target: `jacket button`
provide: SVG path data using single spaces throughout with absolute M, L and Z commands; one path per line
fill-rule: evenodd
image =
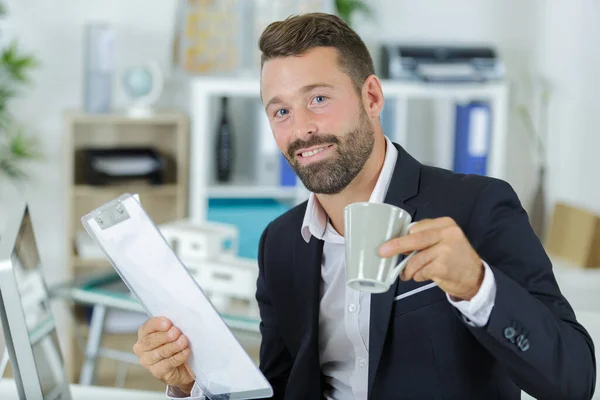
M 527 338 L 523 338 L 518 344 L 519 349 L 524 352 L 525 350 L 526 352 L 529 348 L 529 342 Z
M 515 339 L 516 331 L 513 327 L 506 327 L 504 330 L 504 337 L 508 340 L 514 343 Z
M 529 348 L 529 344 L 528 339 L 522 334 L 518 336 L 516 342 L 518 347 L 521 351 L 525 351 Z

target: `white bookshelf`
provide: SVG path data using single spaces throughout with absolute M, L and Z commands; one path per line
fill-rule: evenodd
M 191 121 L 190 185 L 189 196 L 189 217 L 196 222 L 206 219 L 208 199 L 221 197 L 240 198 L 256 198 L 267 197 L 299 203 L 307 197 L 306 189 L 302 187 L 295 188 L 265 187 L 248 182 L 214 185 L 209 175 L 212 170 L 211 137 L 214 133 L 214 116 L 211 110 L 211 103 L 214 98 L 224 96 L 260 99 L 260 83 L 258 78 L 242 77 L 238 78 L 226 77 L 195 77 L 190 81 L 191 89 L 190 109 Z M 430 84 L 382 80 L 382 86 L 385 98 L 394 100 L 394 114 L 397 121 L 408 121 L 408 102 L 413 99 L 453 99 L 466 101 L 472 99 L 489 101 L 492 111 L 491 152 L 488 161 L 489 176 L 505 179 L 507 126 L 508 116 L 508 93 L 507 84 L 503 82 L 452 84 Z M 408 135 L 406 123 L 395 125 L 393 132 L 385 132 L 397 143 L 406 146 Z
M 287 201 L 294 201 L 301 196 L 298 188 L 294 187 L 262 186 L 253 185 L 250 183 L 219 184 L 209 185 L 206 190 L 208 198 L 269 198 Z

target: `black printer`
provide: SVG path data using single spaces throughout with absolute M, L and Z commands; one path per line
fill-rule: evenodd
M 504 66 L 494 48 L 485 46 L 459 46 L 415 45 L 386 44 L 381 47 L 381 70 L 380 74 L 383 79 L 387 79 L 430 82 L 481 82 L 501 80 L 504 76 Z
M 164 184 L 165 176 L 166 161 L 162 155 L 155 149 L 151 147 L 125 147 L 123 148 L 85 148 L 80 150 L 80 157 L 82 158 L 83 178 L 85 183 L 91 185 L 106 185 L 122 183 L 132 183 L 135 181 L 142 181 L 154 185 Z

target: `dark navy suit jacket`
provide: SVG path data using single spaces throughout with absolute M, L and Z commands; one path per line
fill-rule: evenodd
M 520 388 L 539 399 L 591 399 L 595 388 L 596 369 L 593 343 L 587 331 L 578 323 L 571 307 L 560 291 L 552 271 L 551 263 L 528 221 L 528 217 L 512 188 L 504 181 L 480 176 L 467 176 L 420 164 L 397 144 L 398 158 L 385 201 L 409 211 L 414 220 L 450 216 L 462 229 L 479 256 L 491 266 L 497 286 L 495 303 L 487 325 L 479 328 L 471 327 L 448 301 L 443 291 L 436 287 L 396 301 L 394 297 L 431 282 L 398 281 L 385 293 L 372 295 L 371 301 L 368 386 L 370 399 L 520 399 Z M 312 237 L 308 244 L 302 238 L 300 232 L 306 206 L 306 201 L 267 225 L 260 241 L 257 298 L 260 307 L 262 337 L 260 368 L 272 385 L 277 399 L 319 399 L 323 397 L 324 381 L 320 370 L 318 325 L 320 294 L 320 272 L 323 242 Z

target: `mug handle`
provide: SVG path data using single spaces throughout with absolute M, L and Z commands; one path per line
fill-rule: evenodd
M 397 265 L 392 269 L 390 271 L 387 283 L 390 287 L 394 282 L 397 279 L 404 269 L 409 260 L 419 251 L 415 250 L 407 256 Z M 411 227 L 417 222 L 411 222 L 402 233 L 402 236 L 407 236 Z

